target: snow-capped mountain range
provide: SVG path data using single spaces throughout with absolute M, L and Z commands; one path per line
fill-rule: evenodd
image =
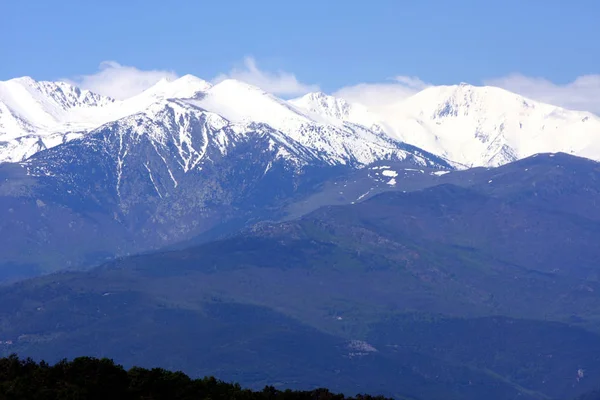
M 412 145 L 451 161 L 458 167 L 497 166 L 541 152 L 563 152 L 600 160 L 600 118 L 590 113 L 573 111 L 537 102 L 496 87 L 477 87 L 466 84 L 430 87 L 405 100 L 389 106 L 386 112 L 377 114 L 358 104 L 353 104 L 323 93 L 313 93 L 288 101 L 280 99 L 256 87 L 234 80 L 226 80 L 215 85 L 190 75 L 171 81 L 163 80 L 137 96 L 121 101 L 89 92 L 62 82 L 39 82 L 27 77 L 0 82 L 0 162 L 19 162 L 40 151 L 83 136 L 108 123 L 141 113 L 151 114 L 170 101 L 178 100 L 180 104 L 214 114 L 214 118 L 221 118 L 240 132 L 252 124 L 266 124 L 305 150 L 329 159 L 330 163 L 351 162 L 366 164 L 398 153 L 393 150 L 397 141 Z
M 403 159 L 407 156 L 397 140 L 380 131 L 370 129 L 342 118 L 326 117 L 306 111 L 290 102 L 282 100 L 253 86 L 234 80 L 226 80 L 214 86 L 190 74 L 173 81 L 163 80 L 139 95 L 120 101 L 81 90 L 65 83 L 37 82 L 29 78 L 20 78 L 0 83 L 0 161 L 19 162 L 40 151 L 83 136 L 115 121 L 125 121 L 135 115 L 145 115 L 156 123 L 161 123 L 151 118 L 161 109 L 175 103 L 191 112 L 210 114 L 211 121 L 218 121 L 216 131 L 226 125 L 239 134 L 257 124 L 264 124 L 278 132 L 273 138 L 277 141 L 287 142 L 288 147 L 297 152 L 307 152 L 332 164 L 345 163 L 367 164 L 377 160 L 392 157 Z M 142 134 L 142 130 L 151 137 L 158 127 L 150 124 L 135 128 Z M 183 145 L 183 136 L 188 135 L 185 124 L 171 127 L 181 135 L 179 145 Z M 198 154 L 198 149 L 180 149 L 180 153 L 190 152 Z

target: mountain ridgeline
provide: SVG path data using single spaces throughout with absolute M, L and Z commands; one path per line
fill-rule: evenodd
M 39 82 L 27 77 L 0 82 L 0 161 L 19 162 L 40 151 L 86 135 L 103 125 L 136 114 L 145 113 L 157 104 L 169 100 L 195 104 L 234 123 L 263 123 L 297 138 L 319 127 L 350 125 L 359 126 L 371 133 L 381 133 L 468 167 L 500 165 L 542 152 L 563 152 L 600 160 L 600 118 L 588 112 L 573 111 L 535 101 L 496 87 L 478 87 L 466 84 L 450 86 L 432 86 L 406 99 L 394 101 L 376 111 L 323 93 L 310 93 L 300 98 L 285 101 L 245 83 L 229 79 L 213 85 L 194 76 L 187 75 L 172 81 L 162 80 L 142 93 L 125 100 L 116 100 L 81 89 L 63 82 Z

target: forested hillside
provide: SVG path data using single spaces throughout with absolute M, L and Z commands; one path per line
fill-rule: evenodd
M 235 399 L 239 400 L 264 399 L 301 400 L 305 399 L 332 400 L 356 399 L 367 400 L 372 399 L 385 400 L 382 396 L 359 395 L 355 397 L 346 397 L 340 394 L 334 394 L 325 389 L 317 389 L 310 391 L 281 391 L 267 385 L 262 391 L 253 391 L 241 388 L 239 384 L 227 383 L 211 377 L 192 379 L 181 372 L 172 372 L 161 368 L 147 369 L 135 367 L 128 370 L 108 359 L 101 359 L 82 357 L 69 361 L 64 360 L 54 365 L 50 365 L 44 362 L 37 363 L 30 359 L 22 360 L 15 356 L 0 359 L 0 399 L 30 400 L 92 400 L 121 399 L 150 400 Z

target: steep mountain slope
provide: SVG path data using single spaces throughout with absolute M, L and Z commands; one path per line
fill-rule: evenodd
M 388 106 L 377 114 L 354 112 L 359 106 L 316 94 L 310 94 L 291 102 L 302 108 L 329 118 L 350 121 L 368 126 L 376 125 L 391 136 L 468 167 L 479 166 L 498 166 L 539 153 L 550 152 L 562 152 L 600 160 L 600 117 L 587 112 L 572 111 L 534 101 L 496 87 L 478 87 L 465 84 L 450 86 L 436 86 L 428 88 L 403 101 Z
M 412 192 L 385 193 L 357 204 L 322 208 L 298 220 L 281 223 L 262 223 L 236 236 L 182 250 L 124 258 L 89 272 L 51 275 L 0 289 L 0 337 L 12 342 L 3 351 L 52 358 L 76 353 L 117 357 L 119 362 L 161 364 L 196 374 L 212 368 L 224 377 L 250 383 L 262 382 L 264 368 L 274 371 L 268 378 L 298 385 L 323 383 L 336 388 L 336 369 L 344 371 L 359 360 L 363 376 L 356 375 L 355 384 L 376 384 L 393 394 L 397 384 L 409 389 L 408 397 L 440 399 L 570 398 L 595 388 L 599 377 L 600 331 L 597 264 L 600 224 L 595 211 L 579 211 L 570 203 L 591 204 L 598 199 L 598 191 L 590 190 L 600 173 L 596 162 L 561 154 L 542 155 L 498 168 L 452 172 L 441 175 L 418 173 L 439 183 L 461 181 L 465 187 L 447 183 Z M 299 376 L 290 376 L 277 354 L 314 353 L 313 363 L 298 362 Z M 522 178 L 508 187 L 501 179 L 521 170 Z M 277 316 L 257 318 L 254 307 L 275 311 Z M 336 340 L 310 333 L 307 326 L 318 329 Z M 303 328 L 282 320 L 283 316 L 297 321 Z M 570 187 L 569 179 L 577 180 L 577 191 Z M 252 321 L 261 323 L 248 334 Z M 200 349 L 190 358 L 189 347 Z M 223 365 L 224 359 L 233 359 L 232 365 Z M 309 343 L 300 349 L 293 343 Z M 244 371 L 238 365 L 252 365 Z
M 214 229 L 228 230 L 265 218 L 276 220 L 284 215 L 289 203 L 317 191 L 320 184 L 334 176 L 348 174 L 370 162 L 390 159 L 421 167 L 451 168 L 445 161 L 412 147 L 360 127 L 306 124 L 286 132 L 262 123 L 230 121 L 199 106 L 208 100 L 175 100 L 154 96 L 154 103 L 141 112 L 104 125 L 81 138 L 39 153 L 19 164 L 4 164 L 0 169 L 0 230 L 13 233 L 0 247 L 2 251 L 1 263 L 11 270 L 30 269 L 37 265 L 53 269 L 77 266 L 102 260 L 106 257 L 153 249 L 193 237 Z M 260 92 L 255 100 L 278 107 L 279 102 Z M 218 85 L 197 97 L 214 100 Z

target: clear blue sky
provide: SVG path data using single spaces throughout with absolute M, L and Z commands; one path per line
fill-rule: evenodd
M 377 0 L 316 1 L 250 0 L 245 1 L 65 0 L 3 0 L 0 6 L 0 80 L 26 75 L 39 79 L 55 79 L 95 72 L 101 61 L 110 60 L 144 69 L 169 69 L 181 74 L 189 73 L 209 79 L 241 62 L 244 56 L 253 56 L 263 69 L 292 71 L 301 81 L 319 84 L 325 91 L 360 82 L 377 82 L 396 75 L 413 75 L 432 83 L 480 82 L 484 79 L 517 72 L 529 76 L 543 77 L 557 83 L 569 82 L 579 75 L 600 73 L 600 1 L 532 0 L 425 1 Z

